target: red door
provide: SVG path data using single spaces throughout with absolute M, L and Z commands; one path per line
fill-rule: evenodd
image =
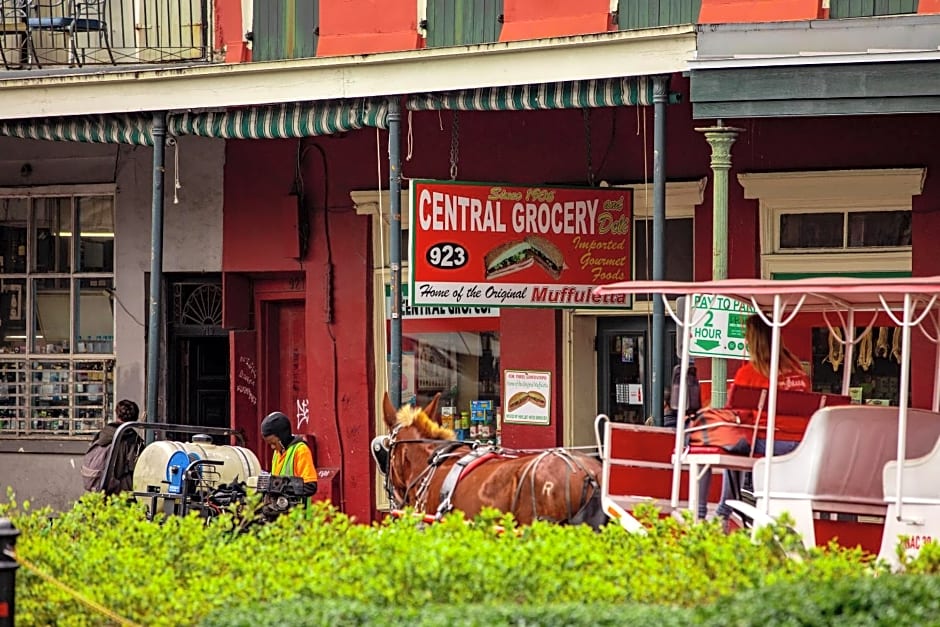
M 266 396 L 267 406 L 261 415 L 280 410 L 291 419 L 293 433 L 312 433 L 309 418 L 309 401 L 307 393 L 307 370 L 305 332 L 305 310 L 303 301 L 269 301 L 265 303 L 265 325 L 263 341 L 267 375 Z

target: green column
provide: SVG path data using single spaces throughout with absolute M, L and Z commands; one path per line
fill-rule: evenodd
M 728 235 L 728 195 L 729 173 L 732 164 L 731 149 L 738 136 L 744 129 L 724 126 L 719 119 L 716 126 L 696 129 L 703 133 L 711 149 L 711 160 L 710 164 L 713 174 L 713 217 L 712 280 L 727 279 Z M 726 403 L 726 393 L 727 365 L 725 360 L 716 358 L 712 360 L 711 377 L 711 407 L 723 407 Z

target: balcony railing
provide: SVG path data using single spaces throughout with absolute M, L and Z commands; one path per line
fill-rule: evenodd
M 0 43 L 3 64 L 7 69 L 64 66 L 177 63 L 208 60 L 210 52 L 207 0 L 0 0 Z

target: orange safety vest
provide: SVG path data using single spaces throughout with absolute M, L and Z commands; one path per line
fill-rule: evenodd
M 305 445 L 301 440 L 290 445 L 282 454 L 277 451 L 274 451 L 272 463 L 272 474 L 278 476 L 294 476 L 294 457 L 298 447 Z

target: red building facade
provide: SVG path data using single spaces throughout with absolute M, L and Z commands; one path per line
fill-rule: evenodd
M 383 375 L 373 358 L 376 307 L 371 271 L 380 265 L 373 255 L 373 229 L 369 217 L 357 214 L 350 194 L 386 185 L 385 134 L 366 131 L 335 137 L 299 141 L 229 142 L 226 154 L 224 240 L 224 267 L 229 285 L 237 283 L 253 297 L 225 299 L 254 314 L 241 316 L 253 338 L 252 350 L 260 369 L 257 407 L 236 400 L 234 421 L 250 431 L 265 412 L 294 405 L 289 391 L 306 388 L 310 412 L 302 430 L 316 438 L 318 468 L 337 470 L 331 498 L 361 519 L 371 516 L 376 504 L 367 448 L 374 431 L 375 390 L 384 388 Z M 932 147 L 940 136 L 940 120 L 935 116 L 874 116 L 859 118 L 724 121 L 745 128 L 735 145 L 729 204 L 729 277 L 761 276 L 760 217 L 759 201 L 746 198 L 737 174 L 810 171 L 926 168 L 923 190 L 912 198 L 913 274 L 940 273 L 940 264 L 929 251 L 929 234 L 939 229 L 935 209 L 940 201 L 940 183 L 929 175 L 939 163 Z M 587 185 L 587 146 L 591 146 L 595 180 L 616 184 L 637 184 L 649 179 L 652 113 L 649 107 L 593 110 L 588 139 L 581 111 L 460 113 L 458 180 L 538 184 Z M 565 414 L 563 311 L 505 308 L 491 324 L 500 336 L 501 369 L 537 369 L 551 372 L 554 381 L 551 426 L 505 425 L 503 444 L 514 447 L 545 447 L 565 444 L 566 420 L 583 422 L 594 417 Z M 403 177 L 449 179 L 452 113 L 415 112 L 407 132 L 413 139 L 413 152 L 403 166 Z M 667 183 L 709 178 L 709 150 L 686 103 L 668 107 Z M 281 373 L 296 370 L 295 347 L 274 342 L 281 314 L 271 312 L 271 295 L 297 305 L 305 318 L 301 346 L 307 370 L 293 389 L 269 380 L 272 360 L 280 360 Z M 710 279 L 711 205 L 710 186 L 694 215 L 695 278 Z M 309 226 L 308 254 L 298 259 L 297 198 L 293 171 L 301 153 L 302 204 Z M 811 318 L 787 333 L 787 342 L 805 361 L 813 360 L 810 329 L 823 323 Z M 929 407 L 932 373 L 914 371 L 913 404 Z M 672 76 L 671 89 L 687 96 L 688 80 Z M 233 343 L 233 377 L 243 356 Z M 591 376 L 577 374 L 578 385 L 591 385 Z M 931 359 L 928 346 L 919 346 L 919 358 Z M 699 370 L 707 378 L 707 364 Z

